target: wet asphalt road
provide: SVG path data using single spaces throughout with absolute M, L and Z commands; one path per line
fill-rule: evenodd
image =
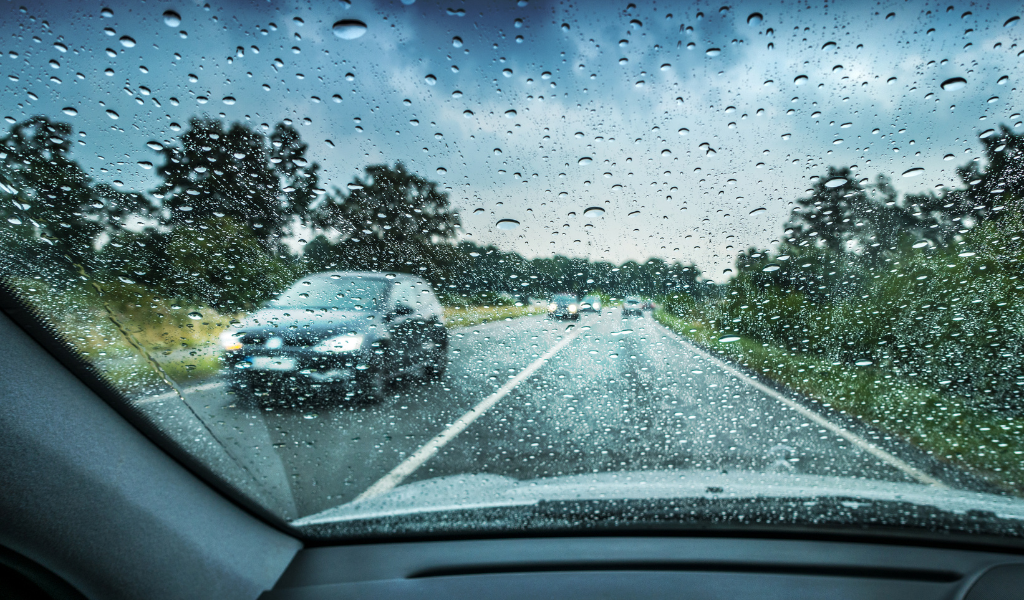
M 261 483 L 275 482 L 289 495 L 297 516 L 305 516 L 352 500 L 567 336 L 576 337 L 402 481 L 407 482 L 449 475 L 484 472 L 522 479 L 618 470 L 688 469 L 776 471 L 913 482 L 910 476 L 724 370 L 721 365 L 667 332 L 649 316 L 623 318 L 617 308 L 573 323 L 531 317 L 452 330 L 449 369 L 441 382 L 397 381 L 383 404 L 364 406 L 321 400 L 298 403 L 279 398 L 257 407 L 239 406 L 220 378 L 185 390 L 188 405 L 231 456 Z

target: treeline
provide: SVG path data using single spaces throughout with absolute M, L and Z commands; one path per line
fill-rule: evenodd
M 517 253 L 458 240 L 460 217 L 439 185 L 408 171 L 402 164 L 371 166 L 343 188 L 326 189 L 320 177 L 320 165 L 307 157 L 308 147 L 291 123 L 278 123 L 272 130 L 194 117 L 176 139 L 146 143 L 160 157 L 156 165 L 144 161 L 137 164 L 156 173 L 158 183 L 148 191 L 125 191 L 111 184 L 94 182 L 71 155 L 75 134 L 69 124 L 38 116 L 13 124 L 0 142 L 0 214 L 7 224 L 0 232 L 3 254 L 0 265 L 4 277 L 37 278 L 57 292 L 88 283 L 109 299 L 144 309 L 148 302 L 208 306 L 225 313 L 252 309 L 306 273 L 333 269 L 413 272 L 428 278 L 451 303 L 470 303 L 502 293 L 523 299 L 562 291 L 644 295 L 691 294 L 702 298 L 713 290 L 694 265 L 668 264 L 658 259 L 619 265 L 565 257 L 526 259 Z
M 909 378 L 984 401 L 984 405 L 1022 407 L 1024 332 L 1024 284 L 1022 280 L 1024 217 L 1024 138 L 1004 128 L 983 138 L 986 168 L 974 162 L 957 170 L 960 187 L 898 198 L 890 182 L 880 175 L 874 182 L 858 181 L 848 169 L 830 168 L 814 185 L 810 196 L 799 200 L 785 228 L 783 242 L 771 250 L 751 248 L 737 256 L 735 274 L 724 287 L 722 299 L 702 308 L 680 297 L 671 306 L 676 313 L 707 318 L 723 338 L 739 333 L 795 353 L 813 353 L 842 363 L 885 365 Z

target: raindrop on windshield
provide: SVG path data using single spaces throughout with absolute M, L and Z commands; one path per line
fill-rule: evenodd
M 163 13 L 163 20 L 165 24 L 170 27 L 175 27 L 179 26 L 181 22 L 181 18 L 179 14 L 172 10 L 168 10 Z
M 760 207 L 752 210 L 751 210 L 749 214 L 751 215 L 768 210 L 764 207 Z
M 193 320 L 199 320 L 203 318 L 203 315 L 198 312 L 194 311 L 187 314 L 188 317 Z
M 335 36 L 341 39 L 348 40 L 354 40 L 364 35 L 367 30 L 366 24 L 361 21 L 355 20 L 340 20 L 333 24 L 332 29 Z
M 847 180 L 842 177 L 837 177 L 831 179 L 824 183 L 825 188 L 834 188 L 842 186 L 846 184 Z
M 435 76 L 431 74 L 428 74 L 425 78 L 425 82 L 429 85 L 435 85 L 437 80 Z
M 605 209 L 599 207 L 594 206 L 588 208 L 583 211 L 584 216 L 595 217 L 601 216 L 605 213 Z
M 869 366 L 873 364 L 873 361 L 865 359 L 857 360 L 854 364 L 857 366 L 865 367 L 863 366 Z
M 1020 20 L 1020 16 L 1013 16 L 1006 21 L 1003 26 L 1006 27 L 1012 27 L 1016 25 Z
M 456 36 L 457 37 L 453 37 L 452 41 L 453 47 L 457 48 L 461 48 L 463 45 L 463 41 L 460 37 Z
M 730 343 L 738 341 L 741 339 L 739 336 L 731 335 L 727 335 L 720 337 L 718 341 L 721 343 Z
M 509 110 L 504 113 L 506 118 L 513 118 L 517 116 L 517 112 L 514 110 Z
M 519 221 L 511 219 L 502 219 L 496 222 L 496 226 L 498 229 L 505 230 L 511 230 L 516 228 L 520 225 Z
M 919 167 L 915 167 L 907 170 L 902 173 L 902 177 L 914 177 L 920 175 L 924 173 L 924 169 Z
M 66 107 L 62 109 L 63 113 L 70 116 L 76 116 L 78 113 L 77 109 L 76 109 L 72 107 Z
M 713 57 L 718 56 L 721 52 L 722 51 L 718 48 L 708 48 L 710 49 L 706 50 L 706 55 L 709 57 Z
M 112 110 L 107 110 L 106 113 L 110 118 L 115 120 L 119 118 L 119 114 Z
M 941 88 L 946 91 L 954 91 L 959 90 L 965 87 L 967 82 L 964 78 L 959 77 L 955 77 L 946 80 L 941 83 Z
M 119 41 L 123 46 L 127 48 L 131 48 L 136 45 L 136 41 L 132 38 L 128 36 L 122 36 Z
M 755 26 L 760 24 L 763 20 L 763 15 L 758 12 L 754 12 L 749 15 L 747 19 L 747 24 L 751 26 Z
M 808 82 L 808 77 L 805 75 L 799 75 L 801 76 L 797 76 L 794 80 L 794 84 L 799 86 L 804 84 Z
M 578 164 L 581 165 L 588 165 L 592 163 L 593 159 L 590 157 L 583 157 L 578 160 Z
M 233 105 L 236 103 L 236 99 L 234 97 L 230 96 L 225 96 L 222 101 L 226 105 Z

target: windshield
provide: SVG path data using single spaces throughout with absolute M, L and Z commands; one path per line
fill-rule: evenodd
M 311 307 L 336 309 L 346 311 L 379 310 L 383 305 L 387 289 L 386 281 L 378 279 L 364 279 L 344 278 L 336 275 L 328 278 L 308 278 L 298 282 L 269 303 L 268 307 L 279 308 L 300 308 Z
M 1012 519 L 1024 512 L 1024 147 L 1021 6 L 1014 2 L 797 5 L 514 1 L 498 3 L 362 0 L 327 3 L 111 3 L 73 10 L 45 1 L 4 8 L 0 140 L 0 272 L 4 293 L 90 369 L 123 412 L 165 431 L 168 450 L 201 462 L 232 493 L 309 537 L 380 536 L 410 531 L 456 535 L 539 524 L 550 530 L 760 526 L 999 536 L 1024 543 Z

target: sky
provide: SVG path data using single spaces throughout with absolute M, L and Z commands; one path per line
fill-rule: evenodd
M 259 127 L 290 119 L 309 145 L 308 157 L 322 164 L 322 187 L 343 189 L 370 164 L 399 162 L 442 185 L 463 217 L 462 237 L 534 257 L 561 254 L 615 262 L 652 257 L 696 263 L 709 278 L 723 281 L 739 250 L 778 244 L 791 208 L 829 166 L 851 166 L 862 179 L 886 174 L 903 194 L 958 184 L 954 169 L 982 156 L 979 135 L 1002 124 L 1024 133 L 1020 118 L 1024 8 L 1013 2 L 826 3 L 812 8 L 797 2 L 692 3 L 666 2 L 475 2 L 411 0 L 331 2 L 3 2 L 0 6 L 0 115 L 10 122 L 41 113 L 70 123 L 79 133 L 73 155 L 95 179 L 142 192 L 152 187 L 155 155 L 146 142 L 170 143 L 192 116 L 204 115 Z M 498 222 L 518 221 L 513 229 L 498 228 Z M 366 27 L 333 27 L 352 20 Z M 965 84 L 942 86 L 957 77 Z

